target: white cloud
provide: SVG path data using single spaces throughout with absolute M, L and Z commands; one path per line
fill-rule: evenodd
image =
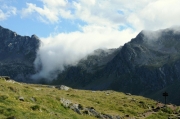
M 58 22 L 59 19 L 57 15 L 58 13 L 57 12 L 53 12 L 48 8 L 45 6 L 42 8 L 36 6 L 36 4 L 28 3 L 27 4 L 27 8 L 22 11 L 23 16 L 29 16 L 31 14 L 36 12 L 40 14 L 40 17 L 39 17 L 43 22 L 43 20 L 46 21 L 47 20 L 51 22 Z M 45 20 L 44 18 L 45 16 Z
M 7 17 L 5 13 L 1 10 L 0 11 L 0 21 L 5 20 Z
M 118 13 L 118 9 L 111 6 L 113 5 L 108 1 L 94 1 L 96 0 L 90 1 L 81 0 L 77 2 L 73 2 L 73 5 L 75 9 L 75 14 L 76 18 L 84 21 L 90 24 L 102 25 L 104 26 L 117 27 L 119 25 L 126 23 L 126 17 L 125 19 L 124 15 Z
M 97 0 L 91 4 L 90 5 L 90 1 L 81 0 L 77 0 L 79 1 L 73 2 L 73 4 L 76 10 L 75 14 L 77 18 L 78 18 L 90 24 L 98 24 L 116 27 L 123 26 L 130 26 L 135 29 L 133 30 L 139 31 L 143 29 L 156 30 L 156 29 L 169 27 L 180 24 L 179 23 L 180 17 L 179 18 L 180 10 L 180 6 L 179 8 L 180 1 L 178 0 L 150 0 L 152 1 L 146 0 L 139 0 L 133 1 L 133 4 L 131 3 L 132 1 L 130 0 L 125 0 L 127 1 L 121 0 L 115 0 L 97 1 Z
M 22 16 L 25 17 L 26 17 L 34 13 L 38 13 L 38 15 L 35 15 L 37 18 L 46 23 L 58 23 L 61 17 L 64 18 L 72 18 L 71 12 L 70 10 L 66 10 L 66 9 L 68 2 L 69 1 L 63 0 L 50 0 L 52 1 L 46 0 L 41 0 L 43 4 L 43 7 L 40 7 L 35 4 L 31 3 L 26 3 L 27 7 L 28 8 L 23 8 L 22 11 Z
M 138 10 L 134 12 L 132 12 L 128 19 L 129 19 L 129 22 L 135 27 L 133 28 L 139 29 L 137 30 L 144 29 L 155 30 L 169 27 L 177 25 L 179 25 L 180 18 L 179 13 L 180 15 L 180 6 L 179 8 L 180 1 L 178 0 L 158 0 L 150 3 L 143 7 L 143 9 Z
M 179 19 L 180 7 L 179 8 L 180 1 L 178 0 L 150 0 L 152 1 L 146 0 L 139 0 L 133 1 L 133 5 L 131 0 L 100 0 L 78 0 L 74 1 L 62 0 L 41 0 L 43 7 L 37 6 L 36 5 L 36 4 L 31 3 L 27 3 L 27 8 L 23 9 L 23 13 L 27 15 L 34 13 L 38 13 L 39 14 L 42 21 L 44 21 L 52 23 L 57 23 L 62 19 L 74 19 L 83 21 L 89 24 L 99 25 L 117 28 L 121 26 L 125 26 L 129 27 L 130 26 L 136 30 L 138 31 L 144 29 L 155 29 L 167 27 L 178 24 Z M 37 17 L 39 17 L 38 14 Z
M 68 1 L 66 0 L 41 0 L 44 4 L 51 8 L 64 7 L 68 4 Z
M 18 10 L 14 7 L 5 5 L 2 5 L 0 11 L 0 21 L 6 20 L 7 18 L 12 16 L 16 15 L 17 11 Z

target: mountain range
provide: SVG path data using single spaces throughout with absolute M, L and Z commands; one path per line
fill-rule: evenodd
M 74 88 L 92 90 L 114 90 L 122 92 L 145 96 L 161 101 L 164 101 L 162 94 L 166 90 L 169 94 L 167 99 L 169 103 L 180 105 L 180 98 L 179 94 L 180 78 L 180 32 L 176 29 L 172 29 L 168 28 L 170 29 L 166 29 L 155 31 L 147 31 L 143 30 L 134 38 L 129 42 L 118 48 L 114 49 L 97 49 L 91 54 L 84 58 L 80 60 L 78 64 L 74 66 L 65 66 L 65 70 L 59 73 L 57 78 L 52 81 L 47 83 L 54 85 L 63 84 Z M 0 75 L 7 75 L 14 79 L 18 81 L 27 82 L 34 82 L 30 77 L 31 75 L 36 73 L 33 64 L 40 46 L 40 40 L 37 36 L 33 35 L 31 37 L 18 35 L 14 32 L 4 28 L 0 26 L 0 66 Z
M 139 95 L 147 96 L 160 101 L 164 101 L 162 94 L 165 91 L 169 92 L 169 102 L 177 104 L 180 104 L 179 100 L 180 96 L 178 95 L 179 91 L 177 87 L 179 86 L 180 76 L 180 33 L 172 29 L 163 29 L 165 30 L 153 31 L 142 31 L 134 38 L 123 46 L 116 49 L 106 50 L 96 50 L 93 55 L 90 55 L 86 58 L 81 60 L 77 66 L 71 66 L 66 68 L 63 72 L 59 74 L 58 79 L 54 80 L 54 84 L 61 83 L 77 88 L 96 90 L 105 90 L 109 89 Z

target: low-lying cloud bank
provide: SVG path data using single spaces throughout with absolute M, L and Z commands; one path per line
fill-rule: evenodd
M 88 27 L 85 27 L 82 32 L 61 33 L 53 36 L 49 36 L 48 38 L 41 38 L 42 42 L 42 44 L 38 52 L 37 58 L 36 59 L 34 63 L 35 67 L 38 72 L 38 73 L 32 76 L 34 79 L 38 79 L 42 78 L 46 79 L 51 80 L 54 78 L 56 78 L 57 74 L 58 73 L 64 70 L 64 66 L 71 65 L 76 65 L 80 59 L 84 58 L 86 55 L 92 52 L 96 49 L 101 48 L 113 48 L 118 47 L 122 45 L 126 42 L 128 41 L 135 36 L 136 36 L 137 33 L 133 32 L 132 30 L 128 29 L 121 31 L 120 31 L 113 29 L 101 27 L 94 28 L 92 29 Z

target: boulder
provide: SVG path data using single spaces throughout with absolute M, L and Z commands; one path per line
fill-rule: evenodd
M 60 101 L 64 107 L 68 108 L 70 105 L 71 104 L 73 103 L 71 101 L 67 99 L 61 98 Z
M 24 97 L 20 96 L 19 99 L 20 101 L 24 101 Z
M 89 115 L 99 118 L 101 117 L 101 114 L 92 107 L 87 107 L 84 109 L 87 113 L 88 112 Z
M 0 76 L 0 78 L 4 78 L 6 80 L 10 80 L 10 77 L 8 76 Z
M 131 96 L 131 93 L 124 93 L 127 95 Z
M 61 86 L 57 87 L 58 89 L 67 91 L 71 88 L 64 85 L 59 85 Z
M 82 114 L 81 111 L 82 108 L 78 108 L 80 107 L 79 104 L 71 104 L 70 106 L 70 110 L 71 109 L 77 113 L 81 115 Z

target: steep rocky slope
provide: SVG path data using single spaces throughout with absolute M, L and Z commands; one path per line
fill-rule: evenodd
M 21 36 L 14 32 L 0 26 L 0 76 L 5 75 L 9 76 L 14 79 L 20 81 L 30 82 L 30 75 L 34 73 L 35 72 L 34 69 L 33 63 L 36 57 L 36 52 L 38 49 L 40 44 L 40 40 L 39 39 L 36 35 L 32 35 L 31 37 L 27 36 Z
M 119 91 L 128 92 L 135 94 L 147 96 L 157 97 L 158 96 L 151 96 L 158 91 L 162 90 L 168 86 L 174 83 L 178 83 L 180 80 L 180 33 L 171 29 L 164 29 L 166 30 L 152 31 L 143 31 L 138 34 L 136 38 L 132 39 L 129 43 L 127 43 L 121 48 L 115 50 L 111 53 L 105 56 L 106 55 L 96 57 L 96 59 L 106 59 L 102 57 L 112 57 L 108 61 L 103 64 L 103 66 L 99 65 L 93 65 L 88 66 L 96 69 L 95 72 L 89 72 L 87 69 L 88 65 L 85 63 L 93 61 L 90 57 L 94 57 L 94 55 L 89 56 L 86 61 L 80 62 L 81 64 L 72 67 L 68 67 L 63 73 L 59 74 L 59 78 L 53 82 L 56 83 L 62 83 L 78 88 L 91 89 L 96 90 L 111 89 Z M 171 100 L 172 103 L 180 104 L 180 102 L 175 101 Z M 103 61 L 101 61 L 96 63 L 99 64 Z M 84 65 L 87 67 L 84 69 Z M 173 92 L 177 94 L 179 92 Z M 176 96 L 172 98 L 177 98 Z M 164 101 L 159 99 L 157 100 Z
M 116 85 L 118 81 L 118 87 L 116 88 L 129 91 L 130 87 L 128 86 L 132 86 L 134 85 L 135 87 L 131 89 L 131 92 L 143 92 L 140 90 L 144 90 L 148 92 L 155 91 L 161 89 L 166 86 L 174 82 L 179 80 L 180 72 L 179 74 L 180 68 L 179 70 L 180 51 L 179 47 L 180 43 L 180 34 L 176 34 L 171 30 L 165 30 L 158 33 L 161 35 L 158 37 L 152 37 L 157 34 L 154 32 L 147 33 L 151 36 L 150 38 L 145 35 L 146 33 L 145 31 L 140 33 L 137 37 L 130 42 L 124 45 L 122 49 L 119 53 L 107 66 L 105 70 L 108 73 L 112 75 L 112 73 L 115 74 L 118 79 L 116 79 Z M 122 76 L 126 76 L 123 79 Z

